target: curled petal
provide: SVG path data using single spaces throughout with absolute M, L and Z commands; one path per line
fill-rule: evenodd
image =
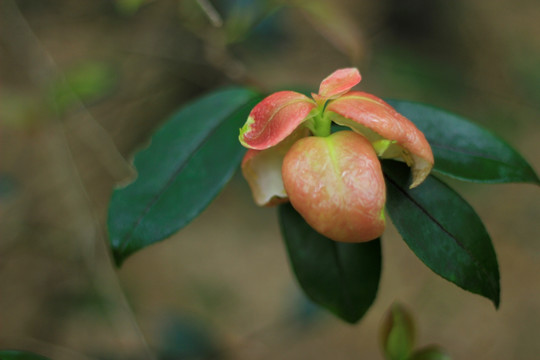
M 333 240 L 345 242 L 360 242 L 372 240 L 380 236 L 384 230 L 385 224 L 384 212 L 385 196 L 385 185 L 379 160 L 369 141 L 364 137 L 351 131 L 341 131 L 326 137 L 308 137 L 298 140 L 290 149 L 284 159 L 282 171 L 284 185 L 292 205 L 315 230 Z
M 431 148 L 422 132 L 409 120 L 397 112 L 388 104 L 375 96 L 362 92 L 353 91 L 331 102 L 327 107 L 327 111 L 332 112 L 331 119 L 338 124 L 349 127 L 355 131 L 364 135 L 371 141 L 379 156 L 386 158 L 403 159 L 412 169 L 413 180 L 410 188 L 416 187 L 427 177 L 433 166 L 434 160 Z
M 337 70 L 323 80 L 320 85 L 318 97 L 317 95 L 314 99 L 331 99 L 336 98 L 341 95 L 347 92 L 361 81 L 361 76 L 359 72 L 356 68 L 346 68 Z
M 284 157 L 291 146 L 300 138 L 308 135 L 309 131 L 305 128 L 300 128 L 288 137 L 278 145 L 265 150 L 256 150 L 250 149 L 244 157 L 241 166 L 242 172 L 250 187 L 256 204 L 260 206 L 273 206 L 288 200 L 286 192 L 283 184 L 281 170 Z
M 317 106 L 314 102 L 303 94 L 291 91 L 280 91 L 267 97 L 254 107 L 249 116 L 245 124 L 240 131 L 239 139 L 243 146 L 251 149 L 262 150 L 269 148 L 279 143 L 288 136 L 303 122 L 310 117 L 310 112 Z

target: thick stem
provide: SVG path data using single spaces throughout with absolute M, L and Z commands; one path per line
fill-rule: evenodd
M 331 121 L 330 119 L 325 112 L 322 112 L 313 118 L 313 127 L 312 131 L 315 136 L 324 137 L 328 137 L 331 133 Z

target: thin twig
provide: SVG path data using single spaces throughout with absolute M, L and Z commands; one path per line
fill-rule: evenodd
M 222 18 L 218 12 L 212 4 L 207 0 L 196 0 L 197 3 L 208 17 L 211 23 L 214 27 L 219 27 L 223 26 L 223 22 Z
M 86 258 L 86 264 L 89 270 L 93 272 L 95 285 L 99 288 L 106 290 L 110 296 L 114 297 L 121 307 L 129 325 L 117 330 L 122 336 L 132 331 L 146 354 L 145 359 L 156 359 L 147 343 L 137 322 L 134 314 L 126 298 L 118 279 L 117 275 L 112 266 L 112 262 L 109 258 L 109 253 L 105 245 L 106 243 L 103 228 L 92 210 L 90 199 L 76 165 L 67 139 L 65 125 L 59 120 L 56 127 L 57 132 L 62 142 L 63 153 L 66 158 L 68 165 L 67 169 L 72 178 L 80 196 L 78 200 L 85 211 L 84 217 L 89 225 L 85 232 L 86 236 L 103 256 L 107 260 L 97 264 L 95 252 L 91 252 L 92 256 Z M 16 30 L 18 42 L 24 41 L 35 50 L 39 57 L 40 73 L 49 75 L 35 80 L 38 85 L 46 78 L 53 74 L 57 77 L 65 78 L 63 74 L 48 51 L 44 47 L 16 5 L 12 0 L 3 2 L 3 11 L 8 10 L 9 16 L 15 24 L 12 30 Z M 108 149 L 115 157 L 120 157 L 119 162 L 125 162 L 104 130 L 97 122 L 75 93 L 73 93 L 79 104 L 81 109 L 89 119 L 93 120 L 98 130 L 103 132 L 103 139 L 106 139 Z M 124 321 L 114 321 L 115 326 L 122 325 Z

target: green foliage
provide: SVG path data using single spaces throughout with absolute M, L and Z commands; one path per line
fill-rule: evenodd
M 237 139 L 238 130 L 247 117 L 251 109 L 261 98 L 249 89 L 233 88 L 216 92 L 200 99 L 178 111 L 153 135 L 151 145 L 137 154 L 134 161 L 138 175 L 135 181 L 123 188 L 116 189 L 112 195 L 109 208 L 108 227 L 115 262 L 119 265 L 132 253 L 166 238 L 187 224 L 203 211 L 233 175 L 237 168 L 245 151 Z
M 387 359 L 392 360 L 404 360 L 408 359 L 415 345 L 415 336 L 416 338 L 414 323 L 412 317 L 406 309 L 401 304 L 394 304 L 388 313 L 383 325 L 382 332 L 382 343 L 384 352 Z
M 379 240 L 363 243 L 352 244 L 336 242 L 325 237 L 311 228 L 289 203 L 279 206 L 279 217 L 281 229 L 292 267 L 301 286 L 310 299 L 329 310 L 342 319 L 350 323 L 355 323 L 362 317 L 373 302 L 377 292 L 381 269 L 381 248 Z
M 396 303 L 390 308 L 382 325 L 381 338 L 382 347 L 384 355 L 387 360 L 452 360 L 444 349 L 436 345 L 430 345 L 414 351 L 416 334 L 415 331 L 415 325 L 413 317 L 403 305 Z
M 409 247 L 429 268 L 439 275 L 468 291 L 482 295 L 492 300 L 496 307 L 499 303 L 500 289 L 498 265 L 495 252 L 488 234 L 480 219 L 471 206 L 450 188 L 435 177 L 430 176 L 417 188 L 409 189 L 409 168 L 404 164 L 393 161 L 383 161 L 383 167 L 387 188 L 387 209 L 393 222 Z
M 540 180 L 531 167 L 520 154 L 502 140 L 481 127 L 454 114 L 426 105 L 407 101 L 389 100 L 387 101 L 400 113 L 412 121 L 425 135 L 432 148 L 435 159 L 434 170 L 440 173 L 462 180 L 486 183 L 528 182 L 540 184 Z
M 151 145 L 137 154 L 134 162 L 138 175 L 135 181 L 123 188 L 116 189 L 111 197 L 108 221 L 110 241 L 115 261 L 119 265 L 132 253 L 168 237 L 186 225 L 204 210 L 235 172 L 245 151 L 237 141 L 237 132 L 261 96 L 249 89 L 231 88 L 212 93 L 180 109 L 153 135 Z M 477 214 L 459 195 L 432 175 L 419 188 L 409 189 L 411 171 L 405 164 L 388 160 L 382 162 L 387 186 L 387 210 L 403 239 L 417 256 L 434 272 L 466 290 L 487 297 L 498 307 L 500 294 L 499 273 L 496 255 L 489 236 Z M 348 244 L 332 241 L 314 231 L 289 203 L 279 207 L 280 226 L 294 272 L 305 293 L 315 302 L 349 323 L 355 323 L 363 316 L 375 299 L 381 272 L 381 239 L 359 244 Z M 390 101 L 397 110 L 409 118 L 424 132 L 434 151 L 436 171 L 459 179 L 480 182 L 538 182 L 537 176 L 520 154 L 494 135 L 460 117 L 425 105 L 404 101 Z M 389 335 L 389 351 L 408 356 L 439 356 L 435 349 L 411 355 L 413 341 L 405 325 L 397 330 L 400 336 Z
M 0 360 L 48 360 L 48 358 L 32 353 L 24 351 L 8 350 L 0 350 Z

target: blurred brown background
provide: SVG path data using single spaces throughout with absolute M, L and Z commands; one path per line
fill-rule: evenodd
M 300 85 L 315 90 L 324 77 L 339 67 L 358 66 L 364 78 L 359 88 L 382 97 L 422 101 L 453 111 L 486 126 L 515 146 L 538 172 L 540 168 L 540 4 L 536 0 L 454 1 L 433 0 L 337 1 L 157 0 L 77 1 L 2 0 L 0 10 L 0 347 L 32 350 L 57 359 L 382 359 L 378 338 L 380 321 L 394 300 L 406 304 L 418 320 L 419 344 L 441 343 L 455 359 L 537 359 L 540 352 L 540 196 L 537 187 L 529 184 L 483 185 L 451 182 L 480 214 L 495 243 L 501 269 L 502 301 L 498 311 L 485 299 L 462 290 L 431 273 L 403 243 L 391 225 L 383 240 L 383 273 L 377 300 L 364 319 L 352 327 L 313 307 L 301 294 L 290 270 L 273 209 L 255 207 L 243 178 L 237 176 L 201 216 L 172 238 L 137 253 L 118 271 L 112 265 L 107 251 L 105 225 L 108 198 L 114 185 L 132 176 L 129 160 L 134 151 L 144 146 L 153 130 L 174 110 L 191 99 L 224 85 L 239 84 L 270 90 Z

